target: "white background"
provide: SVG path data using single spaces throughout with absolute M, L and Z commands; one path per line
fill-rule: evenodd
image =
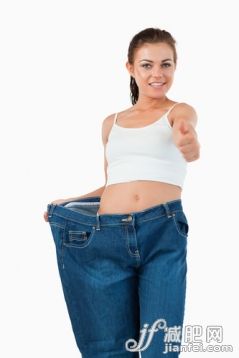
M 105 117 L 130 106 L 129 91 L 129 76 L 125 68 L 128 45 L 133 35 L 147 27 L 157 27 L 168 30 L 177 40 L 178 64 L 174 83 L 167 96 L 174 101 L 183 101 L 194 106 L 198 114 L 197 130 L 201 145 L 201 159 L 189 164 L 182 198 L 185 211 L 190 223 L 190 236 L 188 240 L 188 285 L 185 324 L 202 325 L 205 331 L 207 325 L 222 325 L 224 330 L 223 344 L 231 344 L 234 348 L 234 353 L 224 353 L 224 357 L 238 357 L 238 351 L 238 267 L 238 169 L 238 65 L 239 61 L 237 1 L 156 1 L 151 0 L 117 1 L 12 1 L 2 1 L 0 6 L 1 136 L 1 248 L 0 252 L 1 292 L 0 318 L 1 330 L 0 356 L 6 358 L 79 357 L 66 309 L 56 264 L 55 249 L 49 226 L 42 218 L 48 202 L 56 199 L 82 195 L 104 185 L 103 148 L 101 140 L 101 125 Z M 183 353 L 181 357 L 214 357 L 217 353 Z

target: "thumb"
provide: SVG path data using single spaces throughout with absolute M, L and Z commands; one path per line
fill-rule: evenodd
M 186 124 L 185 120 L 183 120 L 180 122 L 179 129 L 182 134 L 184 134 L 188 133 L 189 129 L 189 127 L 187 123 Z

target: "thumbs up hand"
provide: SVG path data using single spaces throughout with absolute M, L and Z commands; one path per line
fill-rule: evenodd
M 200 145 L 197 139 L 197 134 L 192 124 L 187 120 L 183 118 L 176 118 L 178 119 L 174 121 L 173 130 L 173 139 L 175 144 L 182 154 L 186 161 L 190 162 L 198 159 L 200 155 Z
M 181 133 L 181 134 L 185 134 L 189 133 L 190 129 L 189 130 L 189 125 L 184 121 L 186 120 L 181 120 L 179 124 L 179 129 Z

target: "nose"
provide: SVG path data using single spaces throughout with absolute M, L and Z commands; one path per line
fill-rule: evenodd
M 159 78 L 163 76 L 163 71 L 160 67 L 156 66 L 155 66 L 152 71 L 152 75 L 156 78 Z

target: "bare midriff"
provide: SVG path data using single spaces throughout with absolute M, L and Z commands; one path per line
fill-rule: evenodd
M 100 202 L 100 206 L 98 210 L 98 214 L 127 213 L 139 211 L 170 201 L 174 200 L 181 199 L 182 188 L 176 185 L 166 183 L 157 181 L 145 180 L 139 180 L 135 181 L 113 184 L 106 186 L 102 194 Z

